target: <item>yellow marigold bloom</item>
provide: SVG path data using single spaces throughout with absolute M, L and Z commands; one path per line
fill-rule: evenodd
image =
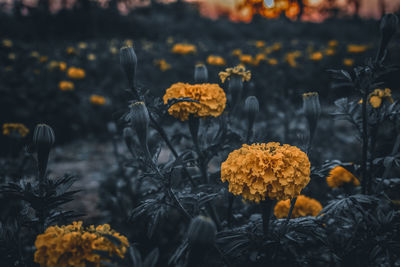
M 296 50 L 298 51 L 289 52 L 286 54 L 284 60 L 293 68 L 297 67 L 298 65 L 297 61 L 295 60 L 298 58 L 302 55 L 301 51 Z
M 158 60 L 154 60 L 154 65 L 158 67 L 162 72 L 163 70 L 163 72 L 168 70 L 171 69 L 171 65 L 164 59 L 160 59 Z
M 73 47 L 67 47 L 66 51 L 68 55 L 76 54 L 77 53 L 75 48 Z
M 369 47 L 370 46 L 365 45 L 361 45 L 349 44 L 347 47 L 347 52 L 350 53 L 362 53 L 366 51 Z
M 110 49 L 110 53 L 115 54 L 117 54 L 119 52 L 118 48 L 117 48 L 113 46 L 111 46 Z
M 271 47 L 272 51 L 278 51 L 282 49 L 282 44 L 278 42 L 276 43 L 274 43 Z
M 105 104 L 106 103 L 106 99 L 102 96 L 98 95 L 94 95 L 94 94 L 90 96 L 90 102 L 94 105 L 100 105 L 100 106 Z
M 12 134 L 13 133 L 18 133 L 21 137 L 25 137 L 29 132 L 29 130 L 24 124 L 18 123 L 4 123 L 2 127 L 3 133 L 3 135 L 7 135 L 8 136 Z
M 39 58 L 39 62 L 43 63 L 48 61 L 48 56 L 40 56 Z
M 265 46 L 266 45 L 265 41 L 259 40 L 260 41 L 256 41 L 255 44 L 256 47 L 261 48 Z
M 391 90 L 388 88 L 387 88 L 383 90 L 381 89 L 376 89 L 372 92 L 369 95 L 369 101 L 372 107 L 375 108 L 379 108 L 381 105 L 383 100 L 387 100 L 388 102 L 392 104 L 394 101 L 391 94 Z
M 133 43 L 134 45 L 133 40 L 129 39 L 128 39 L 124 41 L 124 46 L 133 47 Z
M 222 114 L 226 105 L 226 95 L 222 88 L 217 84 L 196 84 L 192 85 L 185 83 L 176 83 L 167 89 L 163 98 L 165 105 L 169 99 L 187 97 L 199 101 L 199 103 L 191 102 L 181 102 L 176 104 L 169 108 L 169 113 L 173 116 L 180 119 L 181 121 L 188 120 L 190 114 L 199 117 L 204 117 L 211 116 L 216 117 Z
M 240 148 L 230 153 L 226 161 L 221 164 L 221 181 L 229 181 L 229 191 L 235 195 L 240 195 L 246 200 L 258 202 L 267 198 L 281 200 L 290 199 L 300 194 L 301 190 L 307 185 L 310 180 L 310 163 L 307 155 L 298 148 L 287 144 L 283 145 L 273 142 L 267 144 L 263 143 L 249 145 L 245 144 Z
M 343 58 L 343 65 L 348 66 L 349 66 L 349 67 L 354 65 L 354 60 L 349 58 L 345 58 L 344 60 Z
M 81 49 L 86 49 L 88 47 L 87 43 L 83 42 L 79 42 L 78 47 Z
M 336 47 L 338 45 L 338 41 L 336 40 L 330 40 L 328 43 L 329 46 L 332 47 Z
M 193 53 L 191 54 L 193 54 L 197 52 L 197 49 L 195 45 L 189 44 L 183 44 L 177 43 L 179 44 L 176 44 L 172 47 L 171 52 L 175 54 L 179 54 L 184 55 Z
M 59 62 L 59 67 L 60 71 L 64 71 L 62 72 L 66 71 L 67 65 L 65 62 Z
M 268 64 L 274 66 L 272 65 L 277 65 L 278 64 L 278 60 L 274 58 L 271 58 L 267 60 Z
M 166 41 L 166 43 L 170 45 L 174 43 L 174 38 L 171 36 L 169 36 Z
M 323 55 L 322 52 L 315 52 L 310 55 L 310 59 L 314 61 L 319 61 L 323 59 Z
M 295 218 L 307 216 L 317 216 L 320 212 L 322 210 L 322 206 L 318 200 L 302 195 L 298 195 L 295 206 L 292 213 L 291 218 Z M 274 214 L 277 219 L 285 218 L 288 216 L 291 204 L 289 199 L 285 200 L 282 200 L 277 203 L 274 208 Z
M 116 256 L 120 258 L 124 258 L 129 243 L 126 237 L 111 229 L 108 224 L 100 225 L 96 227 L 92 225 L 86 228 L 83 227 L 81 221 L 65 226 L 54 226 L 48 227 L 44 233 L 37 236 L 35 243 L 36 251 L 34 255 L 34 261 L 42 266 L 51 267 L 87 266 L 100 267 L 102 261 L 109 261 L 94 252 L 97 250 L 106 252 L 110 256 Z M 107 235 L 113 236 L 121 242 L 118 246 L 107 238 Z
M 17 59 L 16 58 L 16 57 L 15 53 L 9 53 L 8 55 L 8 59 L 13 60 Z
M 251 77 L 251 72 L 247 70 L 246 69 L 244 65 L 240 64 L 232 68 L 228 68 L 223 71 L 219 72 L 219 76 L 221 80 L 222 83 L 224 83 L 227 78 L 229 80 L 233 75 L 237 75 L 242 77 L 242 81 L 250 81 Z
M 13 46 L 13 42 L 9 39 L 3 39 L 2 42 L 3 47 L 7 47 L 9 48 Z
M 355 186 L 359 186 L 360 184 L 359 180 L 350 172 L 344 168 L 340 166 L 337 166 L 330 170 L 329 175 L 326 180 L 329 187 L 334 188 L 340 187 L 346 183 L 351 183 Z
M 242 55 L 242 50 L 240 49 L 235 49 L 232 51 L 232 55 L 237 56 L 238 56 Z
M 41 55 L 36 51 L 32 51 L 30 54 L 31 57 L 37 58 Z
M 81 79 L 85 78 L 85 71 L 83 69 L 74 67 L 69 67 L 67 71 L 67 76 L 72 79 Z
M 69 91 L 74 90 L 74 83 L 69 81 L 60 81 L 59 84 L 59 89 L 63 91 Z
M 7 66 L 3 69 L 7 72 L 14 70 L 13 69 L 13 67 L 11 66 Z
M 253 64 L 253 57 L 251 55 L 247 54 L 243 54 L 239 56 L 239 59 L 241 63 L 246 64 Z
M 330 56 L 334 55 L 335 54 L 335 50 L 333 48 L 329 48 L 325 50 L 325 55 Z
M 261 61 L 265 61 L 266 60 L 266 56 L 267 55 L 261 53 L 257 54 L 253 60 L 252 64 L 253 66 L 257 66 L 259 65 Z
M 96 55 L 92 53 L 91 53 L 87 55 L 87 59 L 91 61 L 97 60 L 96 59 Z
M 221 66 L 226 65 L 226 63 L 225 59 L 220 56 L 210 55 L 207 58 L 207 63 L 210 65 Z

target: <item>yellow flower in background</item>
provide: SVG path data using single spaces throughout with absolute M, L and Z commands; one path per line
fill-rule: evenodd
M 232 55 L 234 56 L 238 56 L 238 58 L 241 54 L 242 56 L 242 50 L 240 49 L 235 49 L 232 51 Z
M 282 44 L 278 42 L 274 43 L 271 47 L 272 51 L 276 51 L 274 52 L 281 50 L 282 48 Z
M 86 49 L 88 46 L 89 45 L 85 42 L 79 42 L 78 44 L 78 48 L 81 49 Z
M 284 61 L 288 63 L 292 68 L 298 67 L 297 58 L 301 57 L 302 54 L 301 51 L 295 50 L 297 51 L 289 52 L 285 55 Z
M 336 53 L 334 49 L 333 48 L 329 48 L 325 50 L 325 55 L 330 56 L 334 55 Z
M 322 52 L 315 52 L 310 55 L 310 59 L 313 61 L 319 61 L 323 59 L 323 55 Z
M 16 58 L 16 57 L 15 53 L 9 53 L 8 55 L 8 59 L 11 60 L 15 60 Z
M 207 58 L 207 63 L 210 65 L 221 66 L 226 65 L 226 63 L 225 59 L 220 56 L 210 55 Z
M 20 123 L 4 123 L 2 127 L 3 136 L 4 135 L 9 136 L 14 133 L 18 133 L 21 137 L 25 137 L 29 132 L 29 130 L 24 124 Z
M 41 55 L 36 51 L 32 51 L 30 54 L 31 57 L 37 58 Z
M 256 41 L 255 44 L 256 47 L 259 48 L 265 47 L 266 43 L 265 41 L 259 40 L 260 41 Z
M 90 102 L 94 105 L 99 105 L 101 106 L 105 104 L 106 103 L 106 99 L 102 96 L 93 94 L 93 95 L 90 96 Z
M 187 55 L 188 54 L 193 54 L 197 52 L 197 49 L 195 45 L 189 44 L 183 44 L 177 43 L 179 44 L 176 44 L 172 47 L 171 52 L 175 54 Z
M 59 89 L 62 91 L 69 91 L 74 90 L 75 86 L 74 88 L 74 83 L 69 81 L 60 81 L 59 84 Z
M 154 60 L 153 64 L 158 67 L 162 72 L 163 70 L 163 72 L 168 70 L 171 69 L 171 65 L 164 59 L 160 59 L 158 60 Z
M 292 213 L 291 218 L 295 218 L 307 216 L 317 216 L 320 212 L 322 210 L 322 206 L 318 200 L 302 195 L 298 195 L 295 205 Z M 275 217 L 279 219 L 283 218 L 287 218 L 291 204 L 289 199 L 285 200 L 282 200 L 277 203 L 274 208 L 274 213 Z
M 67 47 L 66 50 L 67 54 L 70 55 L 77 54 L 76 49 L 73 47 Z
M 267 59 L 268 64 L 273 66 L 278 64 L 278 60 L 274 58 L 269 58 L 271 59 Z
M 251 72 L 248 70 L 246 70 L 245 66 L 241 64 L 240 64 L 232 68 L 226 68 L 225 71 L 223 71 L 219 72 L 219 76 L 221 80 L 222 83 L 224 83 L 227 78 L 229 80 L 232 76 L 237 75 L 242 77 L 242 81 L 250 81 L 251 77 Z
M 347 45 L 347 52 L 350 53 L 362 53 L 366 51 L 366 50 L 370 48 L 369 47 L 368 45 L 362 45 L 351 44 Z
M 97 60 L 96 59 L 96 55 L 92 53 L 91 53 L 87 55 L 87 59 L 91 61 Z
M 351 183 L 355 186 L 359 186 L 360 184 L 359 180 L 350 172 L 344 168 L 340 166 L 337 166 L 330 170 L 329 175 L 326 180 L 329 187 L 334 188 L 336 188 L 342 186 L 347 183 Z
M 129 39 L 127 39 L 124 41 L 124 45 L 123 46 L 133 47 L 134 43 L 133 44 L 133 40 Z
M 167 104 L 169 99 L 187 97 L 197 101 L 200 103 L 184 101 L 173 105 L 168 110 L 169 114 L 183 121 L 188 120 L 190 114 L 199 117 L 204 117 L 211 116 L 216 117 L 221 115 L 225 108 L 226 104 L 226 95 L 222 88 L 217 84 L 196 84 L 192 85 L 185 83 L 176 83 L 167 89 L 165 95 L 163 96 L 164 104 Z
M 13 69 L 13 67 L 11 66 L 7 66 L 3 69 L 7 72 L 14 70 Z
M 66 71 L 67 65 L 65 62 L 59 62 L 59 67 L 60 71 L 64 71 L 62 72 Z
M 111 46 L 110 49 L 110 53 L 115 54 L 117 54 L 119 52 L 118 48 L 117 48 L 113 46 Z
M 170 45 L 174 43 L 174 38 L 171 36 L 169 36 L 166 41 L 167 44 Z
M 46 56 L 40 56 L 39 58 L 39 62 L 42 63 L 47 62 L 48 61 L 48 57 Z
M 345 58 L 344 60 L 343 58 L 343 65 L 348 66 L 350 67 L 354 65 L 354 60 L 349 58 Z
M 253 57 L 251 55 L 247 54 L 243 54 L 239 56 L 239 59 L 241 63 L 246 64 L 253 64 Z
M 2 42 L 3 47 L 11 48 L 13 46 L 13 42 L 9 39 L 3 39 Z
M 294 146 L 286 145 L 280 145 L 279 143 L 271 142 L 267 144 L 260 143 L 249 145 L 245 144 L 240 148 L 230 153 L 226 161 L 221 164 L 221 179 L 223 182 L 228 181 L 229 185 L 229 191 L 235 195 L 241 195 L 243 199 L 258 202 L 267 198 L 281 200 L 290 199 L 300 194 L 301 190 L 307 185 L 310 180 L 310 163 L 307 155 L 298 148 Z
M 380 89 L 376 89 L 372 92 L 369 95 L 369 101 L 372 107 L 375 108 L 379 108 L 384 100 L 388 101 L 390 104 L 394 103 L 394 101 L 391 94 L 391 90 L 388 88 L 383 89 L 385 90 Z
M 336 40 L 331 40 L 328 42 L 328 46 L 333 47 L 334 47 L 338 46 L 338 41 Z
M 102 266 L 101 261 L 110 261 L 96 253 L 96 250 L 105 252 L 111 257 L 116 256 L 122 259 L 125 256 L 129 243 L 126 237 L 111 229 L 108 224 L 100 225 L 96 227 L 92 225 L 88 227 L 84 228 L 81 221 L 69 225 L 63 226 L 49 226 L 44 233 L 37 236 L 35 242 L 36 251 L 34 255 L 34 261 L 44 267 L 50 267 L 89 266 L 98 267 Z M 111 236 L 121 242 L 117 245 L 106 236 Z
M 85 71 L 83 69 L 74 67 L 69 67 L 67 71 L 67 76 L 72 79 L 81 79 L 85 78 Z

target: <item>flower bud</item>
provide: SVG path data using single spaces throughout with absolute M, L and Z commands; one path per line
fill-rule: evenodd
M 130 106 L 130 111 L 128 117 L 130 121 L 132 129 L 135 130 L 136 133 L 138 137 L 140 143 L 143 147 L 143 149 L 147 156 L 151 156 L 150 155 L 148 148 L 148 131 L 150 119 L 148 111 L 146 106 L 144 102 L 140 101 L 139 101 L 132 103 Z
M 55 137 L 53 129 L 49 126 L 45 124 L 38 124 L 35 129 L 33 135 L 33 144 L 35 145 L 37 152 L 38 161 L 39 179 L 42 184 L 46 172 L 49 154 L 51 148 L 55 141 Z
M 129 87 L 132 88 L 134 85 L 137 63 L 137 57 L 133 48 L 134 47 L 130 47 L 126 46 L 127 47 L 122 47 L 120 50 L 120 63 L 126 74 L 129 83 Z
M 318 121 L 319 118 L 321 113 L 321 108 L 319 98 L 319 96 L 317 92 L 310 92 L 308 93 L 304 93 L 303 96 L 303 107 L 304 113 L 307 119 L 309 124 L 310 136 L 310 141 L 313 138 Z
M 258 99 L 254 96 L 248 96 L 245 101 L 244 110 L 248 116 L 249 124 L 253 125 L 254 121 L 256 116 L 259 111 L 259 104 Z
M 195 83 L 207 83 L 208 81 L 208 72 L 207 67 L 203 64 L 197 64 L 195 67 L 194 73 L 194 77 Z
M 216 236 L 216 231 L 217 233 L 216 227 L 213 221 L 209 218 L 202 216 L 198 216 L 192 220 L 187 231 L 188 237 L 188 242 L 190 247 L 195 248 L 207 248 L 212 246 L 215 244 Z
M 243 86 L 243 81 L 241 76 L 237 75 L 233 75 L 229 80 L 228 89 L 231 96 L 231 108 L 234 110 L 239 102 L 241 97 Z
M 379 60 L 382 58 L 390 40 L 397 30 L 398 21 L 398 17 L 394 14 L 385 14 L 382 19 L 380 25 L 381 35 L 381 39 L 379 48 L 377 56 L 377 60 Z

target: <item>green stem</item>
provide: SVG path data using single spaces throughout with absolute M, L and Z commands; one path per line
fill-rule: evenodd
M 265 200 L 261 201 L 260 206 L 262 215 L 263 229 L 264 237 L 268 236 L 270 219 L 272 211 L 272 205 L 273 201 L 268 198 Z
M 297 197 L 295 197 L 291 200 L 291 204 L 287 218 L 287 221 L 289 221 L 292 215 L 297 199 Z
M 362 167 L 361 165 L 362 181 L 361 185 L 362 187 L 362 192 L 363 194 L 367 194 L 368 174 L 367 166 L 368 156 L 368 118 L 367 109 L 368 95 L 368 91 L 365 87 L 364 91 L 362 107 L 362 158 Z

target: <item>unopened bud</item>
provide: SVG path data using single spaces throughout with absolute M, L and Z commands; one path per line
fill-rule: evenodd
M 38 161 L 39 179 L 42 184 L 47 168 L 48 159 L 51 147 L 55 142 L 55 137 L 53 129 L 49 126 L 45 124 L 38 124 L 35 128 L 33 135 L 33 142 L 36 148 L 37 152 Z
M 208 72 L 207 67 L 203 64 L 197 64 L 195 67 L 194 73 L 194 77 L 195 83 L 207 83 L 208 81 Z
M 137 61 L 137 57 L 133 47 L 131 47 L 125 46 L 127 47 L 122 47 L 120 50 L 120 63 L 125 72 L 126 73 L 130 88 L 134 86 L 135 77 L 136 73 Z
M 248 96 L 245 101 L 244 110 L 247 116 L 248 122 L 248 129 L 246 141 L 250 141 L 251 133 L 252 135 L 252 130 L 256 116 L 259 111 L 259 104 L 258 99 L 254 96 Z
M 192 220 L 187 231 L 188 237 L 188 241 L 189 245 L 193 248 L 204 249 L 214 245 L 216 238 L 216 231 L 217 233 L 216 227 L 213 221 L 209 218 L 202 216 L 198 216 Z
M 319 98 L 319 96 L 317 92 L 311 92 L 307 93 L 303 93 L 303 107 L 304 113 L 308 121 L 310 130 L 310 141 L 313 138 L 318 121 L 319 118 L 321 113 L 321 108 Z
M 140 101 L 138 101 L 131 104 L 130 107 L 129 119 L 130 119 L 132 129 L 137 133 L 138 139 L 140 143 L 143 147 L 144 152 L 149 156 L 150 156 L 150 154 L 148 150 L 148 131 L 150 119 L 148 111 L 146 106 L 144 102 Z
M 377 56 L 377 60 L 380 60 L 384 55 L 384 53 L 391 39 L 396 32 L 397 30 L 398 21 L 398 17 L 394 14 L 385 14 L 382 19 L 380 24 L 381 36 L 381 40 Z
M 241 76 L 237 75 L 233 75 L 229 80 L 228 89 L 231 96 L 231 106 L 233 110 L 235 109 L 240 100 L 243 88 L 243 81 Z

